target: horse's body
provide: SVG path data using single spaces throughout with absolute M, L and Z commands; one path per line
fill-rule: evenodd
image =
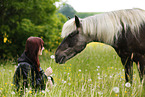
M 72 19 L 66 22 L 63 27 L 62 33 L 62 37 L 66 37 L 64 39 L 56 51 L 56 62 L 59 63 L 63 63 L 67 60 L 71 58 L 80 52 L 85 48 L 87 43 L 94 42 L 101 42 L 112 46 L 120 57 L 123 65 L 125 69 L 125 76 L 127 83 L 128 81 L 132 82 L 133 68 L 133 63 L 134 61 L 137 65 L 138 69 L 141 80 L 143 80 L 143 76 L 145 72 L 145 21 L 145 11 L 140 9 L 131 9 L 127 10 L 123 10 L 105 13 L 93 16 L 88 17 L 83 19 L 79 19 L 76 15 L 75 18 L 76 19 Z

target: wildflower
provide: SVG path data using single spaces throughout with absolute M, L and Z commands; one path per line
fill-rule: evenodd
M 7 39 L 8 38 L 4 37 L 4 43 L 6 43 Z
M 81 69 L 79 69 L 79 72 L 81 72 Z
M 69 87 L 71 84 L 72 83 L 68 83 Z
M 100 75 L 100 73 L 97 73 L 97 75 Z
M 43 90 L 40 92 L 45 93 L 45 91 Z
M 51 90 L 46 89 L 46 92 L 49 92 Z
M 100 91 L 100 92 L 97 93 L 100 95 L 102 95 L 104 93 Z
M 66 83 L 66 81 L 62 82 L 65 83 Z
M 53 55 L 51 55 L 50 58 L 53 59 L 56 57 Z
M 127 91 L 124 92 L 127 93 Z
M 97 66 L 97 68 L 100 68 L 100 66 Z
M 103 78 L 99 77 L 98 77 L 99 80 Z
M 11 86 L 14 86 L 14 84 L 11 84 Z
M 88 79 L 88 81 L 92 81 L 92 79 Z
M 13 90 L 11 93 L 12 95 L 16 93 L 14 92 Z
M 118 96 L 116 93 L 115 96 Z
M 125 85 L 127 87 L 131 87 L 131 85 L 128 81 Z
M 4 84 L 7 85 L 7 83 Z
M 113 90 L 115 93 L 119 93 L 119 88 L 118 87 L 114 87 Z
M 31 89 L 29 92 L 30 93 L 32 93 Z

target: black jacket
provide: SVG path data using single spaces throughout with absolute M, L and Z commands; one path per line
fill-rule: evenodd
M 46 85 L 46 83 L 48 80 L 47 76 L 44 73 L 44 72 L 40 66 L 40 71 L 38 71 L 36 67 L 32 61 L 27 57 L 25 51 L 18 60 L 18 66 L 13 77 L 13 84 L 16 86 L 17 90 L 17 91 L 22 90 L 26 88 L 33 87 L 31 88 L 36 90 L 34 91 L 40 90 L 44 90 Z M 51 76 L 51 78 L 53 82 L 53 78 Z

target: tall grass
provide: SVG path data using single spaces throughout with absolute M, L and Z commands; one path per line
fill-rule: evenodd
M 124 75 L 124 69 L 121 63 L 120 59 L 115 52 L 114 49 L 107 45 L 92 43 L 87 46 L 85 50 L 73 58 L 68 61 L 64 64 L 60 65 L 61 64 L 56 64 L 54 59 L 51 59 L 50 56 L 55 54 L 53 52 L 49 52 L 45 50 L 43 54 L 40 58 L 41 67 L 45 70 L 47 67 L 51 66 L 53 70 L 53 74 L 52 75 L 55 81 L 55 82 L 54 86 L 52 90 L 46 89 L 46 90 L 36 94 L 32 94 L 30 89 L 28 90 L 24 96 L 27 97 L 31 96 L 34 97 L 87 97 L 144 97 L 145 93 L 143 91 L 142 93 L 143 87 L 141 82 L 140 84 L 140 80 L 139 78 L 137 69 L 135 63 L 134 66 L 133 85 L 128 87 L 124 86 L 126 85 Z M 0 93 L 0 97 L 11 97 L 20 96 L 15 92 L 10 88 L 14 85 L 10 82 L 12 82 L 12 78 L 14 73 L 16 62 L 12 61 L 8 61 L 0 64 Z

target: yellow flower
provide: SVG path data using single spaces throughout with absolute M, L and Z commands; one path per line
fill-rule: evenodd
M 11 84 L 11 86 L 14 86 L 14 84 Z
M 32 91 L 29 91 L 29 93 L 32 93 Z
M 7 85 L 7 83 L 4 84 Z
M 120 77 L 123 79 L 123 76 Z
M 118 96 L 116 93 L 115 96 Z
M 6 43 L 7 39 L 8 38 L 4 37 L 4 43 Z
M 124 92 L 127 93 L 127 91 Z

